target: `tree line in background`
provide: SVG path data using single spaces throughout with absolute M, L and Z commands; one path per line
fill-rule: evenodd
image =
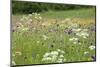
M 87 8 L 91 8 L 91 6 L 87 6 L 83 5 L 85 6 L 80 5 L 76 5 L 64 4 L 59 4 L 55 3 L 57 4 L 53 3 L 52 4 L 50 3 L 44 3 L 36 2 L 32 2 L 18 1 L 12 1 L 12 13 L 15 14 L 28 14 L 34 12 L 39 12 L 52 11 L 56 11 L 60 10 L 58 11 L 63 10 L 67 10 L 76 9 Z

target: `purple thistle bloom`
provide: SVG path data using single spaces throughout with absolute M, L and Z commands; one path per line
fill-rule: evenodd
M 94 26 L 93 26 L 89 29 L 93 32 L 97 31 L 96 30 L 96 27 Z
M 91 29 L 92 33 L 93 32 L 97 31 L 95 29 Z
M 71 34 L 72 33 L 72 29 L 65 29 L 64 32 L 68 34 Z

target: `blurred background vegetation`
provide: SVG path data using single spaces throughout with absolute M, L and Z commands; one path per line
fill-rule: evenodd
M 93 8 L 93 6 L 90 6 L 86 5 L 88 6 L 84 5 L 79 5 L 65 4 L 61 4 L 55 3 L 57 4 L 53 3 L 52 4 L 50 3 L 45 3 L 37 2 L 33 2 L 19 1 L 15 1 L 13 0 L 12 3 L 12 13 L 15 14 L 29 14 L 35 12 L 41 12 L 52 11 L 56 11 L 60 10 L 58 11 L 69 10 L 78 9 L 89 8 Z

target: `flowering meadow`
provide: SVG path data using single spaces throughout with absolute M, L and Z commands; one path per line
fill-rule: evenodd
M 96 28 L 95 13 L 95 9 L 93 8 L 86 8 L 88 9 L 83 9 L 64 11 L 52 11 L 41 13 L 43 12 L 37 13 L 39 12 L 34 12 L 29 14 L 17 15 L 12 15 L 12 65 L 19 65 L 36 64 L 40 64 L 57 63 L 62 63 L 73 62 L 90 61 L 95 61 L 96 59 L 95 51 L 96 49 Z

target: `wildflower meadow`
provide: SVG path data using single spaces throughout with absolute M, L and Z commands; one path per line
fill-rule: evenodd
M 82 8 L 76 9 L 78 8 L 73 9 L 63 10 L 52 10 L 40 12 L 35 11 L 27 14 L 12 14 L 12 30 L 11 28 L 12 35 L 12 39 L 11 37 L 12 43 L 12 48 L 11 46 L 12 52 L 12 65 L 21 65 L 38 64 L 42 64 L 63 63 L 74 62 L 78 62 L 95 61 L 96 59 L 96 29 L 95 6 L 91 6 L 88 8 L 83 8 L 82 4 L 81 7 Z M 36 8 L 32 9 L 30 10 L 36 10 L 34 9 Z M 19 8 L 22 6 L 18 7 Z M 24 11 L 25 12 L 26 8 Z M 34 5 L 34 2 L 33 3 Z

